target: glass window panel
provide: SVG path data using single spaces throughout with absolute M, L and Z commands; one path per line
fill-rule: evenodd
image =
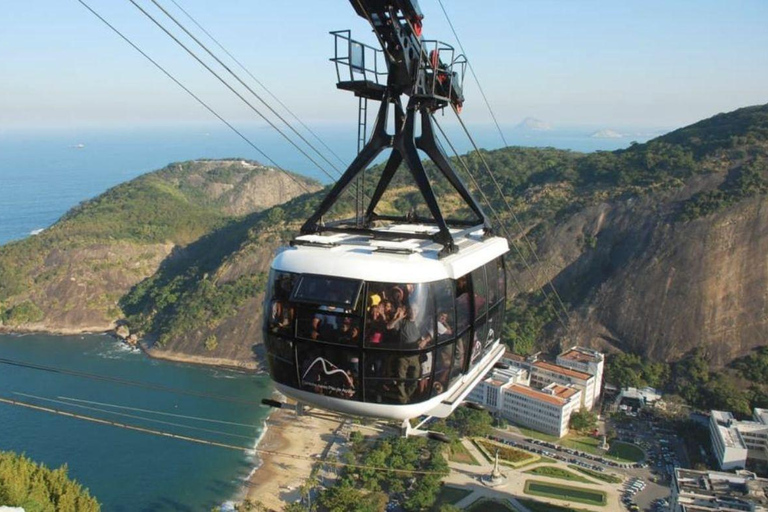
M 487 344 L 491 344 L 500 338 L 503 326 L 503 321 L 504 305 L 503 302 L 491 309 L 488 316 Z
M 434 381 L 432 386 L 433 396 L 441 394 L 448 390 L 450 386 L 451 374 L 451 367 L 453 363 L 455 344 L 450 343 L 437 348 Z
M 351 312 L 355 307 L 362 287 L 362 281 L 334 277 L 311 275 L 302 275 L 294 288 L 292 299 L 294 301 L 339 307 Z
M 475 329 L 472 336 L 472 340 L 470 348 L 470 352 L 469 369 L 473 368 L 480 360 L 483 352 L 483 344 L 480 337 L 477 335 L 482 335 L 482 333 Z M 481 328 L 485 327 L 485 322 L 482 322 Z
M 459 278 L 456 283 L 456 329 L 457 333 L 461 333 L 469 327 L 471 314 L 470 313 L 470 295 L 469 276 L 467 275 Z
M 337 398 L 356 399 L 359 392 L 359 351 L 309 342 L 307 343 L 297 343 L 297 356 L 301 389 L 319 394 Z
M 480 267 L 472 272 L 472 284 L 474 297 L 475 319 L 481 318 L 487 311 L 487 305 L 488 299 L 484 268 Z
M 366 345 L 384 348 L 399 348 L 409 350 L 418 350 L 433 345 L 435 325 L 434 306 L 429 284 L 413 284 L 371 283 L 368 289 L 366 325 Z
M 343 309 L 330 306 L 310 307 L 304 306 L 299 308 L 297 327 L 297 337 L 311 340 L 353 345 L 357 346 L 360 340 L 362 323 L 359 318 L 347 315 L 339 314 Z
M 296 274 L 271 270 L 270 277 L 265 299 L 264 318 L 267 331 L 287 335 L 293 335 L 293 326 L 295 315 L 295 308 L 288 302 L 295 282 Z
M 456 329 L 455 302 L 454 304 L 455 292 L 452 280 L 443 280 L 432 283 L 432 292 L 435 299 L 437 323 L 438 342 L 453 339 Z
M 488 288 L 488 301 L 489 305 L 493 305 L 497 303 L 500 298 L 498 282 L 499 277 L 498 272 L 498 259 L 495 259 L 485 265 L 486 276 Z
M 500 257 L 495 260 L 497 269 L 497 276 L 496 285 L 498 289 L 498 295 L 501 300 L 506 300 L 506 273 L 504 267 L 504 257 Z M 491 282 L 489 278 L 489 286 Z
M 456 349 L 454 353 L 454 360 L 451 371 L 451 381 L 461 376 L 464 370 L 467 359 L 470 336 L 469 331 L 457 339 L 456 344 Z
M 268 353 L 280 358 L 290 361 L 294 361 L 294 345 L 292 341 L 281 338 L 271 335 L 267 335 L 265 342 L 265 347 Z

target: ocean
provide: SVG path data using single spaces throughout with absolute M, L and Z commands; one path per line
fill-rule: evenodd
M 110 337 L 101 335 L 67 336 L 31 335 L 18 336 L 0 335 L 0 360 L 9 360 L 148 384 L 147 388 L 65 374 L 0 364 L 0 396 L 93 417 L 252 449 L 261 434 L 268 411 L 265 407 L 169 392 L 158 388 L 172 388 L 256 403 L 272 394 L 271 382 L 264 376 L 149 359 L 140 352 L 131 350 Z M 54 468 L 67 463 L 70 476 L 89 489 L 107 511 L 207 511 L 237 496 L 258 459 L 253 452 L 238 451 L 143 433 L 0 403 L 0 450 L 16 451 Z
M 171 439 L 0 404 L 0 449 L 21 452 L 52 467 L 68 464 L 71 476 L 90 489 L 107 511 L 195 511 L 206 510 L 235 497 L 257 460 L 251 454 Z M 200 126 L 180 128 L 19 131 L 0 130 L 0 245 L 28 237 L 54 224 L 68 209 L 120 183 L 173 162 L 201 158 L 245 158 L 264 162 L 263 157 L 225 128 Z M 0 364 L 0 396 L 14 398 L 83 414 L 218 441 L 246 448 L 255 446 L 268 411 L 262 407 L 243 405 Z M 149 383 L 159 386 L 216 394 L 257 403 L 272 392 L 267 377 L 148 359 L 104 336 L 0 335 L 0 358 Z M 545 131 L 505 130 L 510 145 L 547 146 L 578 151 L 612 150 L 628 146 L 630 140 L 645 141 L 655 132 L 616 139 L 590 138 L 591 128 Z M 330 183 L 330 179 L 273 132 L 254 126 L 246 133 L 282 167 Z M 348 126 L 317 129 L 342 160 L 350 162 L 356 150 L 356 132 Z M 491 150 L 503 145 L 493 126 L 472 130 L 480 146 Z M 453 129 L 447 132 L 462 153 L 472 146 Z

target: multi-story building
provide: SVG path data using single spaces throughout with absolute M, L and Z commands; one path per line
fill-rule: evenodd
M 745 468 L 749 459 L 764 461 L 768 461 L 768 410 L 756 408 L 753 413 L 753 421 L 739 421 L 729 412 L 712 410 L 710 416 L 710 435 L 714 451 L 721 469 L 726 470 Z
M 595 375 L 541 360 L 536 355 L 524 357 L 508 352 L 503 356 L 503 362 L 511 366 L 526 369 L 530 373 L 531 387 L 541 389 L 554 382 L 561 385 L 575 387 L 581 390 L 581 406 L 591 411 L 600 393 L 601 382 Z
M 541 432 L 561 437 L 568 433 L 571 414 L 581 408 L 581 390 L 571 387 L 553 383 L 540 390 L 519 384 L 512 384 L 502 389 L 503 401 L 501 410 L 502 416 L 514 422 Z
M 594 401 L 597 401 L 601 394 L 605 359 L 603 354 L 595 350 L 574 346 L 560 354 L 556 359 L 556 363 L 560 366 L 595 376 L 595 386 Z
M 768 512 L 768 480 L 755 477 L 753 473 L 742 471 L 735 473 L 726 473 L 710 471 L 698 471 L 676 468 L 671 486 L 670 508 L 671 512 L 709 512 L 713 511 L 732 512 Z
M 551 383 L 542 389 L 530 388 L 530 374 L 525 368 L 513 368 L 503 370 L 495 370 L 475 387 L 467 398 L 471 401 L 483 405 L 495 413 L 515 423 L 543 432 L 561 437 L 567 433 L 571 414 L 581 408 L 581 390 L 574 387 Z

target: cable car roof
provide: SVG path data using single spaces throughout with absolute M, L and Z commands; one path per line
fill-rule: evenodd
M 437 232 L 437 227 L 428 225 L 396 224 L 374 230 L 387 234 L 402 233 L 402 237 L 394 240 L 344 233 L 315 234 L 299 236 L 292 241 L 291 246 L 278 254 L 271 265 L 276 270 L 298 273 L 309 273 L 380 282 L 407 283 L 430 282 L 447 278 L 456 279 L 504 254 L 509 250 L 507 240 L 498 236 L 485 238 L 483 229 L 468 232 L 457 229 L 451 231 L 459 249 L 454 255 L 439 257 L 442 245 L 428 240 L 409 237 L 409 235 Z

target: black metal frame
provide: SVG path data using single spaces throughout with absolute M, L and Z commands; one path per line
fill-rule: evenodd
M 332 60 L 336 65 L 339 88 L 352 91 L 359 97 L 381 101 L 376 123 L 372 131 L 370 139 L 324 199 L 316 211 L 302 226 L 301 233 L 307 234 L 331 231 L 377 236 L 382 236 L 382 232 L 371 229 L 376 220 L 396 222 L 434 224 L 438 229 L 437 233 L 408 235 L 409 238 L 430 239 L 444 246 L 441 255 L 453 253 L 458 249 L 449 228 L 476 227 L 490 233 L 490 224 L 481 207 L 470 194 L 439 144 L 434 128 L 432 113 L 450 104 L 460 107 L 463 102 L 461 79 L 453 71 L 454 62 L 461 66 L 465 61 L 453 57 L 453 48 L 437 41 L 425 41 L 414 30 L 414 23 L 420 23 L 422 16 L 416 0 L 398 0 L 394 3 L 377 0 L 351 0 L 358 14 L 370 22 L 383 48 L 379 50 L 352 40 L 349 31 L 333 31 L 336 54 Z M 355 219 L 354 224 L 347 221 L 324 225 L 322 219 L 354 181 L 385 148 L 392 151 L 362 219 Z M 429 210 L 431 218 L 418 218 L 411 214 L 403 217 L 378 215 L 375 210 L 402 162 L 408 168 Z M 419 150 L 423 151 L 469 207 L 475 218 L 470 220 L 445 219 L 419 154 Z M 353 65 L 352 49 L 353 43 L 372 55 L 373 64 Z M 379 81 L 378 55 L 387 55 L 387 86 Z M 434 50 L 437 63 L 431 62 L 425 51 L 427 42 Z M 393 113 L 395 134 L 386 132 L 391 109 Z M 450 62 L 445 66 L 439 60 L 440 51 L 449 52 Z M 342 73 L 339 68 L 349 66 L 349 80 L 342 80 Z M 416 137 L 416 116 L 420 117 L 421 135 Z M 445 79 L 439 90 L 436 86 L 438 74 Z M 402 95 L 410 96 L 406 110 L 402 102 Z M 339 55 L 340 46 L 348 53 Z M 362 202 L 364 194 L 358 194 L 358 199 Z

